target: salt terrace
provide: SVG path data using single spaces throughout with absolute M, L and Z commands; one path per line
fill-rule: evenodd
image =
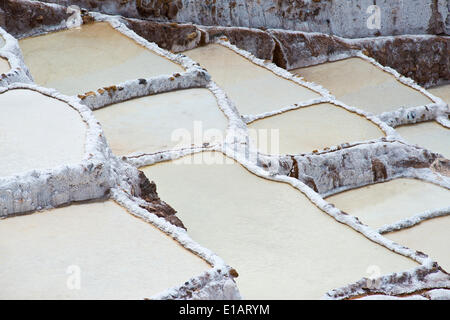
M 304 10 L 284 3 L 265 8 L 248 0 L 249 12 L 220 0 L 215 5 L 223 15 L 211 15 L 206 6 L 183 0 L 150 9 L 138 1 L 107 0 L 94 7 L 85 1 L 45 1 L 7 0 L 0 12 L 5 17 L 0 34 L 0 299 L 337 299 L 406 298 L 433 299 L 450 297 L 450 93 L 449 26 L 440 15 L 445 8 L 418 7 L 430 22 L 411 16 L 415 24 L 400 23 L 395 30 L 384 28 L 378 35 L 344 19 L 353 9 L 327 3 L 304 1 L 308 10 L 318 9 L 316 16 L 300 15 L 305 23 L 299 24 L 292 18 Z M 81 290 L 70 290 L 66 280 L 69 273 L 79 270 L 83 273 Z M 71 16 L 67 5 L 78 5 L 84 9 Z M 323 22 L 329 15 L 336 17 L 326 29 Z M 258 19 L 258 9 L 266 12 L 265 20 Z M 273 12 L 287 12 L 280 21 Z

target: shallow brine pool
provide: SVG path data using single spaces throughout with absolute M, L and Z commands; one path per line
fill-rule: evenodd
M 307 100 L 320 97 L 319 94 L 294 82 L 278 76 L 271 71 L 257 65 L 231 50 L 221 45 L 215 44 L 187 51 L 185 54 L 205 67 L 211 75 L 213 80 L 225 91 L 228 96 L 236 105 L 239 111 L 242 115 L 251 114 L 259 114 L 280 109 Z
M 269 117 L 254 122 L 249 125 L 251 132 L 256 136 L 251 140 L 257 145 L 260 152 L 268 154 L 297 154 L 306 153 L 346 143 L 376 139 L 385 135 L 377 125 L 363 117 L 332 104 L 319 104 L 305 107 Z
M 112 201 L 107 201 L 73 205 L 23 216 L 11 217 L 0 221 L 0 299 L 139 299 L 148 298 L 169 288 L 180 285 L 192 277 L 197 276 L 210 268 L 209 264 L 188 251 L 152 225 L 132 216 L 124 209 Z
M 54 88 L 67 95 L 83 94 L 89 91 L 94 91 L 102 87 L 116 85 L 126 81 L 183 71 L 180 66 L 165 58 L 156 54 L 127 37 L 105 22 L 84 25 L 80 27 L 47 34 L 40 36 L 22 39 L 19 43 L 23 53 L 25 61 L 31 72 L 36 83 L 43 86 Z
M 431 183 L 412 179 L 396 179 L 390 181 L 366 186 L 337 194 L 327 198 L 328 202 L 332 203 L 338 208 L 350 214 L 358 217 L 364 223 L 374 228 L 378 228 L 384 225 L 395 223 L 399 221 L 430 210 L 436 210 L 450 206 L 450 190 L 444 188 Z
M 215 144 L 223 141 L 228 123 L 226 117 L 219 108 L 213 94 L 208 89 L 188 89 L 139 98 L 116 104 L 100 109 L 94 112 L 95 117 L 100 121 L 109 143 L 114 153 L 118 155 L 127 155 L 133 153 L 148 153 L 190 147 L 194 145 L 198 147 L 206 143 Z
M 434 122 L 425 122 L 397 127 L 396 130 L 406 141 L 414 145 L 426 148 L 433 152 L 439 153 L 448 159 L 450 159 L 450 129 L 445 127 L 439 123 L 432 121 Z
M 389 111 L 393 111 L 402 107 L 406 108 L 428 104 L 432 102 L 430 99 L 418 91 L 401 83 L 391 74 L 386 72 L 367 61 L 360 58 L 350 58 L 342 60 L 293 70 L 291 72 L 299 74 L 307 80 L 321 85 L 329 90 L 337 99 L 342 101 L 348 105 L 355 107 L 377 114 Z
M 420 224 L 410 228 L 399 231 L 389 233 L 384 236 L 398 243 L 428 254 L 433 260 L 438 262 L 441 267 L 448 272 L 450 271 L 450 249 L 449 242 L 450 220 L 450 216 L 434 218 L 433 219 L 421 222 Z
M 34 169 L 46 169 L 61 165 L 81 162 L 84 156 L 85 148 L 86 125 L 81 118 L 79 113 L 66 103 L 32 90 L 20 89 L 13 89 L 0 94 L 0 176 L 5 176 L 23 172 Z
M 219 153 L 207 152 L 143 168 L 147 176 L 157 184 L 160 196 L 178 211 L 178 215 L 185 225 L 191 237 L 202 245 L 214 251 L 239 272 L 240 276 L 236 280 L 242 295 L 247 299 L 319 299 L 328 291 L 369 276 L 374 267 L 383 274 L 413 268 L 417 264 L 370 241 L 350 228 L 337 222 L 312 204 L 303 194 L 286 184 L 269 181 L 258 177 L 246 171 L 243 167 Z

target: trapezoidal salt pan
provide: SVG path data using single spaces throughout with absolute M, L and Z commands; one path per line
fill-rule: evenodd
M 81 204 L 0 220 L 0 299 L 141 299 L 148 298 L 169 288 L 180 285 L 191 278 L 199 275 L 210 268 L 207 263 L 187 250 L 155 227 L 133 216 L 113 201 Z M 75 277 L 79 274 L 79 282 Z
M 402 107 L 411 107 L 429 104 L 431 100 L 420 92 L 410 87 L 403 84 L 399 81 L 391 74 L 381 69 L 367 61 L 360 58 L 350 58 L 334 62 L 330 62 L 314 66 L 292 70 L 292 72 L 300 75 L 307 80 L 321 85 L 329 90 L 337 99 L 342 101 L 348 105 L 355 107 L 377 114 L 389 111 L 393 111 Z
M 242 115 L 255 114 L 259 114 L 276 110 L 304 101 L 320 97 L 319 94 L 292 81 L 283 78 L 264 68 L 253 63 L 237 53 L 221 45 L 214 44 L 185 52 L 186 55 L 206 68 L 211 75 L 213 80 L 224 90 L 232 101 L 236 104 L 237 108 Z
M 187 89 L 143 97 L 112 105 L 95 111 L 94 115 L 101 123 L 113 152 L 118 155 L 128 155 L 134 153 L 149 153 L 189 147 L 193 145 L 200 147 L 205 143 L 213 144 L 223 142 L 227 125 L 227 119 L 218 106 L 214 96 L 208 89 Z
M 184 71 L 180 66 L 138 44 L 133 40 L 120 33 L 106 22 L 84 25 L 79 28 L 75 28 L 20 40 L 20 45 L 26 62 L 36 83 L 46 87 L 54 88 L 67 95 L 74 95 L 96 90 L 102 87 L 120 84 L 125 81 Z

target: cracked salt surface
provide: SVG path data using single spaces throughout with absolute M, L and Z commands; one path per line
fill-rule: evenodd
M 368 61 L 356 57 L 333 62 L 324 63 L 319 65 L 292 70 L 291 72 L 301 75 L 306 80 L 319 84 L 328 89 L 338 99 L 349 105 L 377 114 L 389 111 L 393 111 L 402 107 L 406 108 L 424 105 L 432 103 L 432 101 L 418 91 L 401 83 L 392 75 L 375 66 Z
M 373 123 L 363 117 L 332 104 L 325 103 L 310 106 L 287 112 L 259 120 L 250 124 L 249 128 L 257 130 L 278 130 L 279 134 L 279 139 L 271 140 L 272 136 L 275 136 L 276 132 L 270 131 L 268 139 L 254 138 L 251 143 L 256 143 L 259 151 L 268 154 L 276 154 L 278 150 L 280 154 L 295 154 L 306 153 L 347 142 L 354 142 L 375 139 L 384 136 L 383 131 Z
M 46 169 L 61 165 L 80 162 L 84 156 L 85 147 L 86 125 L 81 118 L 79 113 L 66 103 L 32 90 L 15 89 L 0 93 L 0 176 L 6 176 L 23 172 L 34 169 Z
M 36 83 L 46 87 L 52 87 L 67 95 L 74 95 L 96 90 L 101 87 L 115 85 L 131 79 L 145 78 L 165 74 L 184 71 L 180 66 L 165 58 L 158 55 L 138 44 L 133 40 L 125 36 L 104 21 L 72 29 L 50 33 L 45 35 L 23 39 L 19 41 L 23 53 L 24 59 L 32 74 Z
M 196 61 L 206 68 L 211 75 L 213 80 L 224 90 L 232 101 L 235 102 L 238 109 L 241 114 L 258 114 L 275 110 L 300 102 L 320 97 L 319 94 L 294 82 L 278 76 L 269 70 L 261 67 L 253 63 L 230 49 L 218 44 L 214 44 L 184 52 L 185 55 Z
M 0 299 L 142 299 L 184 282 L 211 268 L 207 263 L 182 247 L 176 242 L 148 223 L 133 217 L 113 201 L 79 204 L 24 216 L 11 217 L 0 221 L 0 253 L 2 260 L 0 271 Z M 67 270 L 71 266 L 80 267 L 81 290 L 70 290 L 67 286 L 68 277 Z
M 374 228 L 378 228 L 384 225 L 392 224 L 403 219 L 408 218 L 428 210 L 436 210 L 450 206 L 450 190 L 444 188 L 424 181 L 409 179 L 396 179 L 390 181 L 367 186 L 347 191 L 327 198 L 328 202 L 332 203 L 338 208 L 352 215 L 356 216 L 364 223 Z
M 398 243 L 426 253 L 434 260 L 438 262 L 441 267 L 448 272 L 450 272 L 450 253 L 449 240 L 450 220 L 450 216 L 440 217 L 421 222 L 420 224 L 410 228 L 385 234 L 386 237 Z
M 213 94 L 208 89 L 188 89 L 139 98 L 116 104 L 95 111 L 94 115 L 101 123 L 107 139 L 114 153 L 118 155 L 126 155 L 139 152 L 153 152 L 179 148 L 190 147 L 192 143 L 200 147 L 204 143 L 212 143 L 219 142 L 224 135 L 228 124 L 226 117 L 219 108 Z
M 450 128 L 447 128 L 436 122 L 424 122 L 411 125 L 408 125 L 397 127 L 396 130 L 408 143 L 421 146 L 430 150 L 434 152 L 440 153 L 448 159 L 450 159 Z
M 254 175 L 220 153 L 206 152 L 185 157 L 175 161 L 158 164 L 141 169 L 157 184 L 159 194 L 178 211 L 178 215 L 186 226 L 191 237 L 196 241 L 215 252 L 240 273 L 237 283 L 243 297 L 247 299 L 307 299 L 320 298 L 331 288 L 335 288 L 368 276 L 367 269 L 375 264 L 383 274 L 407 269 L 417 266 L 415 262 L 373 243 L 344 225 L 338 223 L 312 204 L 303 194 L 286 184 L 265 180 Z M 209 162 L 218 161 L 225 164 L 194 164 L 202 160 Z

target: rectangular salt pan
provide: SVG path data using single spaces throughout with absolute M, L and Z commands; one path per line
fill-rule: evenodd
M 89 91 L 94 91 L 102 87 L 116 85 L 126 81 L 184 71 L 180 66 L 165 58 L 156 54 L 122 34 L 107 23 L 94 23 L 71 29 L 20 40 L 20 45 L 24 56 L 25 62 L 33 75 L 35 82 L 42 86 L 55 88 L 62 93 L 69 95 L 82 94 Z
M 164 150 L 185 148 L 193 145 L 201 146 L 205 143 L 214 144 L 223 140 L 227 126 L 227 119 L 219 108 L 213 94 L 208 89 L 189 89 L 149 96 L 131 100 L 106 107 L 94 112 L 95 116 L 101 123 L 113 152 L 118 155 L 127 155 L 133 153 L 150 153 Z
M 329 290 L 346 285 L 368 275 L 371 266 L 377 266 L 382 274 L 405 270 L 417 266 L 414 262 L 396 254 L 368 240 L 355 231 L 339 223 L 313 205 L 303 194 L 286 184 L 268 181 L 253 175 L 237 164 L 218 153 L 203 153 L 170 162 L 158 164 L 143 169 L 147 176 L 156 182 L 159 194 L 178 211 L 178 215 L 186 226 L 191 237 L 202 245 L 214 251 L 238 271 L 237 286 L 245 299 L 319 299 Z
M 397 127 L 396 130 L 408 143 L 422 147 L 434 152 L 441 154 L 448 159 L 450 159 L 450 129 L 445 127 L 440 124 L 436 122 L 423 122 L 419 123 Z
M 185 249 L 173 240 L 151 225 L 131 215 L 113 201 L 74 205 L 44 212 L 0 220 L 0 299 L 143 299 L 175 286 L 181 285 L 192 277 L 197 276 L 210 268 L 208 264 Z M 73 277 L 80 275 L 79 282 Z
M 291 72 L 299 74 L 307 80 L 321 85 L 330 91 L 338 100 L 342 101 L 348 105 L 355 107 L 377 114 L 389 111 L 393 111 L 402 107 L 406 108 L 428 104 L 433 102 L 418 91 L 401 83 L 392 75 L 386 72 L 367 61 L 360 58 L 350 58 L 334 62 L 330 62 L 314 66 L 292 70 Z
M 277 110 L 287 106 L 314 98 L 320 97 L 318 94 L 292 81 L 280 77 L 268 70 L 255 64 L 224 46 L 218 45 L 207 45 L 209 46 L 199 48 L 185 52 L 185 54 L 205 67 L 211 75 L 213 80 L 225 91 L 228 96 L 236 105 L 241 114 L 257 114 Z
M 298 154 L 312 152 L 312 151 L 338 145 L 347 142 L 354 142 L 375 139 L 384 136 L 383 131 L 373 123 L 365 118 L 335 105 L 329 104 L 320 104 L 306 107 L 305 107 L 269 117 L 254 122 L 249 125 L 250 132 L 254 134 L 253 143 L 256 143 L 260 152 L 268 154 Z
M 424 181 L 409 179 L 397 179 L 391 181 L 367 186 L 341 193 L 327 198 L 328 202 L 332 203 L 338 208 L 352 215 L 359 217 L 362 222 L 374 228 L 378 228 L 387 224 L 392 224 L 399 221 L 430 210 L 437 210 L 445 207 L 450 206 L 450 191 L 442 187 Z

